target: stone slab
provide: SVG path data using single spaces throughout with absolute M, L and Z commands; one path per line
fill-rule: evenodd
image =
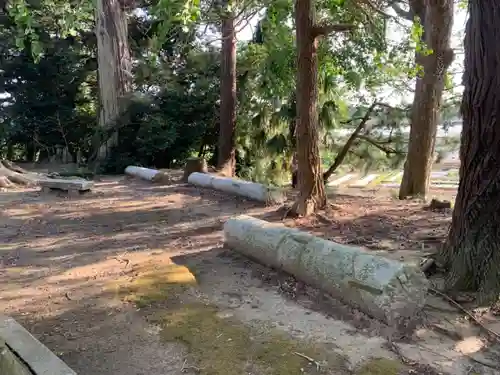
M 406 323 L 416 317 L 423 307 L 427 296 L 428 280 L 417 266 L 375 255 L 359 247 L 348 246 L 322 239 L 305 232 L 284 226 L 280 223 L 271 223 L 248 216 L 244 215 L 228 219 L 224 226 L 225 243 L 230 248 L 262 263 L 285 271 L 293 275 L 298 279 L 316 287 L 344 302 L 363 311 L 369 315 L 396 326 Z
M 10 349 L 5 342 L 0 340 L 0 374 L 3 375 L 34 375 L 29 369 Z
M 76 375 L 76 373 L 72 370 L 60 359 L 45 346 L 41 343 L 24 328 L 11 317 L 4 316 L 0 316 L 0 340 L 4 341 L 12 352 L 16 354 L 17 357 L 21 358 L 34 375 Z M 13 373 L 13 375 L 24 375 L 22 372 L 20 373 Z
M 94 182 L 82 179 L 44 179 L 37 182 L 43 188 L 52 189 L 56 189 L 68 191 L 86 191 L 91 190 L 94 186 Z

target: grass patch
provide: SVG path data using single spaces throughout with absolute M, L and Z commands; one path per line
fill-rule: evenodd
M 202 375 L 240 375 L 250 373 L 266 375 L 308 375 L 333 373 L 337 375 L 348 374 L 345 358 L 314 343 L 295 340 L 284 333 L 263 325 L 258 328 L 247 326 L 231 316 L 223 315 L 216 306 L 209 304 L 197 297 L 197 293 L 189 293 L 197 283 L 194 275 L 185 267 L 171 263 L 157 264 L 153 262 L 134 270 L 135 278 L 125 286 L 122 281 L 119 286 L 121 297 L 136 304 L 140 308 L 154 307 L 149 316 L 150 321 L 161 327 L 161 338 L 166 342 L 180 342 L 189 349 L 185 364 L 197 367 Z M 318 371 L 317 365 L 294 353 L 300 353 L 313 359 L 321 365 Z
M 167 341 L 180 341 L 188 347 L 190 357 L 188 361 L 201 369 L 201 373 L 207 375 L 241 375 L 249 372 L 270 375 L 289 375 L 330 373 L 341 374 L 347 373 L 344 358 L 337 354 L 330 354 L 315 344 L 302 342 L 289 338 L 285 334 L 271 330 L 256 331 L 231 318 L 226 318 L 219 316 L 217 307 L 195 303 L 167 312 L 162 318 L 162 338 Z M 314 363 L 294 353 L 300 353 L 313 359 L 321 365 L 319 371 Z
M 240 375 L 250 373 L 266 375 L 300 375 L 329 374 L 342 375 L 351 373 L 347 367 L 347 360 L 341 355 L 334 352 L 319 344 L 294 339 L 282 332 L 262 324 L 259 328 L 247 326 L 229 314 L 222 314 L 217 307 L 200 299 L 196 293 L 189 293 L 197 284 L 195 276 L 188 268 L 174 264 L 169 260 L 153 260 L 133 269 L 134 279 L 124 284 L 122 280 L 116 285 L 122 298 L 135 304 L 142 309 L 154 307 L 149 316 L 150 320 L 161 327 L 161 338 L 166 342 L 180 342 L 189 349 L 185 364 L 196 367 L 201 375 Z M 404 368 L 402 364 L 393 360 L 380 358 L 368 361 L 354 375 L 397 375 Z M 312 363 L 304 357 L 312 358 L 316 363 Z
M 355 375 L 396 375 L 400 374 L 404 367 L 399 361 L 383 358 L 376 358 L 370 360 L 363 365 L 358 371 L 356 371 Z

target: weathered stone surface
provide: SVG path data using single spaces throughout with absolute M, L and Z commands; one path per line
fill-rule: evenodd
M 241 180 L 235 178 L 223 177 L 209 174 L 194 172 L 189 175 L 188 182 L 193 185 L 207 188 L 211 188 L 228 193 L 271 204 L 282 203 L 286 200 L 286 194 L 280 189 L 249 181 Z
M 128 166 L 125 170 L 125 174 L 135 177 L 141 178 L 141 179 L 149 181 L 153 181 L 154 177 L 160 172 L 159 170 L 141 167 L 135 166 Z
M 38 181 L 38 183 L 42 188 L 49 189 L 57 189 L 69 191 L 85 191 L 90 190 L 94 187 L 94 182 L 82 179 L 43 179 Z
M 0 340 L 0 374 L 5 375 L 33 375 L 29 369 L 21 362 L 15 354 L 10 351 L 10 350 L 4 342 Z
M 22 359 L 34 375 L 76 375 L 76 373 L 72 370 L 62 361 L 46 347 L 42 344 L 12 318 L 4 316 L 0 316 L 0 342 L 5 342 L 13 353 Z M 2 369 L 2 361 L 5 361 L 5 368 L 7 368 L 7 361 L 11 369 L 16 369 L 17 372 L 9 373 L 0 371 L 1 375 L 26 375 L 31 373 L 22 372 L 23 367 L 12 363 L 11 359 L 0 358 L 0 370 Z
M 358 308 L 366 313 L 387 323 L 396 325 L 416 316 L 424 305 L 428 286 L 428 281 L 423 273 L 417 267 L 371 254 L 361 248 L 343 245 L 322 239 L 301 231 L 243 215 L 229 219 L 224 226 L 225 243 L 228 247 L 267 265 L 282 269 L 311 285 L 315 286 L 350 305 Z

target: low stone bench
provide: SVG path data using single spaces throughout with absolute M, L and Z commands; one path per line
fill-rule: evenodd
M 0 375 L 76 375 L 76 373 L 46 347 L 35 338 L 25 329 L 12 318 L 5 316 L 0 316 Z
M 308 233 L 276 223 L 272 223 L 244 215 L 228 219 L 223 228 L 226 246 L 266 265 L 286 271 L 301 280 L 324 291 L 335 298 L 391 325 L 405 324 L 416 317 L 425 304 L 428 286 L 428 280 L 418 267 L 375 255 L 359 247 L 348 246 L 322 239 Z
M 76 195 L 81 193 L 90 191 L 94 186 L 94 182 L 82 179 L 44 179 L 37 182 L 42 187 L 42 191 L 46 192 L 57 191 L 65 191 L 70 194 L 74 194 Z

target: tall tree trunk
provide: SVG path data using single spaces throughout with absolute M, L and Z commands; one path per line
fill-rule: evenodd
M 235 146 L 236 108 L 236 47 L 235 20 L 233 14 L 227 14 L 223 16 L 222 25 L 222 36 L 221 67 L 221 94 L 220 115 L 219 144 L 217 169 L 223 174 L 227 176 L 234 176 L 236 167 Z
M 452 0 L 414 0 L 409 2 L 413 14 L 419 17 L 424 28 L 425 33 L 423 37 L 426 47 L 432 50 L 431 54 L 427 55 L 416 53 L 416 65 L 423 67 L 423 77 L 417 78 L 411 117 L 411 125 L 407 158 L 404 169 L 403 177 L 399 193 L 399 198 L 404 199 L 411 196 L 420 196 L 425 197 L 428 191 L 433 159 L 437 129 L 445 76 L 447 70 L 453 59 L 453 52 L 450 47 L 450 41 L 453 22 L 454 5 Z
M 131 61 L 128 38 L 128 29 L 127 16 L 118 0 L 97 0 L 96 13 L 96 31 L 98 51 L 98 74 L 100 101 L 99 125 L 103 129 L 108 129 L 112 127 L 118 127 L 116 123 L 122 113 L 126 109 L 125 100 L 126 96 L 130 93 L 132 84 Z M 109 154 L 111 148 L 118 143 L 118 131 L 114 131 L 111 137 L 104 142 L 99 139 L 93 147 L 98 147 L 97 160 L 102 162 Z
M 36 147 L 34 142 L 32 141 L 28 141 L 26 144 L 26 161 L 30 162 L 34 162 L 35 161 L 36 153 Z M 36 135 L 33 136 L 36 137 Z
M 7 145 L 6 159 L 11 160 L 14 158 L 14 145 L 10 140 Z
M 500 139 L 500 88 L 498 78 L 498 69 L 500 65 L 500 55 L 497 48 L 486 48 L 500 39 L 500 2 L 493 0 L 484 0 L 480 2 L 470 1 L 468 5 L 469 15 L 464 43 L 465 57 L 464 90 L 461 109 L 463 123 L 460 153 L 460 181 L 453 214 L 451 229 L 441 255 L 442 260 L 449 270 L 448 287 L 459 289 L 473 289 L 479 291 L 481 299 L 498 298 L 500 291 Z
M 312 0 L 296 0 L 295 8 L 296 26 L 296 36 L 298 52 L 297 93 L 297 125 L 296 130 L 298 173 L 298 181 L 299 195 L 292 209 L 293 212 L 301 216 L 307 216 L 326 206 L 327 200 L 322 174 L 318 140 L 319 139 L 318 128 L 317 99 L 318 95 L 317 88 L 318 63 L 317 58 L 317 35 L 313 34 L 314 22 L 314 12 Z

